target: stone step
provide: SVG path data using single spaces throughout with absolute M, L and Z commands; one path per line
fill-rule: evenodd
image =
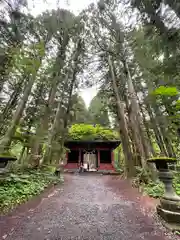
M 73 174 L 77 173 L 85 175 L 88 174 L 86 175 L 91 174 L 107 175 L 120 175 L 120 174 L 119 172 L 111 171 L 102 170 L 96 171 L 88 171 L 79 173 L 79 169 L 72 169 L 70 170 L 65 170 L 64 173 L 69 173 Z

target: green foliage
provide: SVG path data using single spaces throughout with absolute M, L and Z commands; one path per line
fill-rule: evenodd
M 175 189 L 177 194 L 180 196 L 180 173 L 178 172 L 179 173 L 175 173 L 174 184 Z
M 100 124 L 101 126 L 108 127 L 110 124 L 108 113 L 107 106 L 107 100 L 106 100 L 99 96 L 101 95 L 96 95 L 92 100 L 88 109 L 90 117 L 88 123 L 96 124 Z
M 56 183 L 60 181 L 60 179 L 55 176 L 51 173 L 46 171 L 42 171 L 38 170 L 40 171 L 28 171 L 23 173 L 11 174 L 7 176 L 1 176 L 0 179 L 0 210 L 1 212 L 5 212 L 11 209 L 17 205 L 23 202 L 27 201 L 27 200 L 43 191 L 48 185 L 52 183 Z
M 157 88 L 156 88 L 153 93 L 153 94 L 157 95 L 170 96 L 174 96 L 178 95 L 178 91 L 176 87 L 171 87 L 161 86 Z
M 175 231 L 175 234 L 179 236 L 180 236 L 180 231 Z
M 115 159 L 114 164 L 114 166 L 117 172 L 122 173 L 124 172 L 123 167 L 120 163 L 121 162 L 117 160 L 119 159 Z
M 139 179 L 140 183 L 144 183 L 147 184 L 149 182 L 150 178 L 150 172 L 147 170 L 143 168 L 136 166 L 136 173 L 137 173 L 136 177 Z
M 150 183 L 144 186 L 144 189 L 145 193 L 146 193 L 150 196 L 156 198 L 157 198 L 161 197 L 164 193 L 164 188 L 163 183 L 157 182 L 159 183 L 150 182 Z
M 10 150 L 9 151 L 7 150 L 0 153 L 0 158 L 7 159 L 9 162 L 9 160 L 14 161 L 18 160 L 17 159 L 17 157 L 12 154 Z
M 16 129 L 16 131 L 13 138 L 15 140 L 22 141 L 23 142 L 24 141 L 22 133 L 19 127 Z
M 118 133 L 117 133 L 110 129 L 106 129 L 102 127 L 99 125 L 94 126 L 86 124 L 74 124 L 69 130 L 69 140 L 118 140 L 119 138 Z
M 177 100 L 176 105 L 175 106 L 176 110 L 180 110 L 180 100 Z
M 122 145 L 120 145 L 113 151 L 114 153 L 114 163 L 116 171 L 119 171 L 117 172 L 121 173 L 125 170 L 123 170 L 124 168 L 124 156 L 122 150 Z
M 136 166 L 136 177 L 132 180 L 132 184 L 133 186 L 138 188 L 139 187 L 142 185 L 147 184 L 149 183 L 150 179 L 150 172 L 145 169 L 144 169 L 140 167 Z
M 156 183 L 152 181 L 147 184 L 143 186 L 143 188 L 145 192 L 146 193 L 150 196 L 156 198 L 162 197 L 164 193 L 164 186 L 162 182 L 160 182 Z M 177 194 L 180 195 L 180 174 L 178 173 L 174 173 L 174 180 L 173 184 Z
M 11 151 L 12 155 L 16 156 L 18 159 L 19 157 L 23 147 L 22 145 L 23 144 L 19 142 L 15 144 L 14 144 L 11 149 Z
M 85 104 L 84 100 L 79 95 L 75 94 L 72 97 L 72 102 L 73 102 L 72 106 L 70 119 L 73 124 L 88 123 L 90 116 Z

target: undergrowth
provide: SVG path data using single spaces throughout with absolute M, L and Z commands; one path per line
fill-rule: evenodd
M 136 177 L 133 178 L 132 182 L 132 186 L 136 188 L 138 188 L 143 185 L 146 184 L 148 184 L 150 177 L 150 172 L 148 172 L 142 168 L 136 166 Z
M 164 193 L 164 187 L 163 183 L 159 182 L 155 183 L 156 182 L 149 182 L 148 184 L 143 186 L 143 188 L 144 192 L 150 196 L 150 197 L 157 198 L 161 197 Z
M 161 183 L 160 181 L 156 183 L 154 182 L 150 182 L 147 184 L 143 186 L 144 192 L 150 196 L 156 198 L 157 198 L 161 197 L 164 193 L 164 187 L 163 183 Z M 179 194 L 180 196 L 180 173 L 174 173 L 174 180 L 173 185 L 178 196 Z
M 30 171 L 26 171 L 23 173 L 15 173 L 17 174 L 11 173 L 9 174 L 4 176 L 0 175 L 0 211 L 1 213 L 5 213 L 19 204 L 24 202 L 43 191 L 48 185 L 58 183 L 60 180 L 60 178 L 49 172 L 40 170 L 32 170 Z
M 179 196 L 180 194 L 180 172 L 176 172 L 178 173 L 175 173 L 174 182 L 174 186 L 176 190 L 176 192 Z
M 150 175 L 150 173 L 146 171 L 141 168 L 137 167 L 136 170 L 136 176 L 132 181 L 132 186 L 138 188 L 142 189 L 146 194 L 152 197 L 156 198 L 160 198 L 164 193 L 164 187 L 163 183 L 159 181 L 155 182 L 152 181 Z M 175 171 L 173 172 L 174 178 L 173 185 L 177 195 L 180 195 L 180 172 L 175 172 Z

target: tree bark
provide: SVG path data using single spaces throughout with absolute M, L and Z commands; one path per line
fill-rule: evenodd
M 50 130 L 48 137 L 48 143 L 47 148 L 44 155 L 43 159 L 43 163 L 46 164 L 52 162 L 53 147 L 53 143 L 55 139 L 55 136 L 59 127 L 58 125 L 60 124 L 61 113 L 63 101 L 64 96 L 65 88 L 69 75 L 67 73 L 64 83 L 65 83 L 64 86 L 63 93 L 58 102 L 58 105 L 56 111 L 55 117 L 53 122 L 52 127 Z M 62 122 L 62 119 L 61 120 Z
M 164 116 L 162 116 L 162 114 L 159 109 L 159 107 L 155 104 L 153 104 L 153 108 L 155 112 L 157 121 L 158 121 L 159 126 L 162 136 L 164 142 L 168 153 L 169 158 L 170 157 L 175 157 L 175 153 L 173 148 L 171 140 L 169 136 L 168 130 L 168 126 Z
M 36 129 L 36 132 L 34 142 L 32 148 L 32 155 L 36 156 L 41 148 L 42 148 L 42 144 L 44 140 L 45 135 L 48 134 L 48 127 L 50 115 L 52 111 L 59 82 L 60 73 L 64 65 L 65 57 L 66 57 L 65 53 L 69 40 L 69 36 L 66 34 L 64 37 L 62 45 L 61 44 L 56 60 L 55 69 L 55 71 L 57 66 L 57 71 L 52 81 L 52 84 L 49 93 L 48 102 L 45 106 L 45 108 L 43 116 L 40 122 L 41 122 L 40 126 Z M 43 159 L 45 159 L 44 156 Z
M 18 160 L 18 161 L 22 166 L 22 161 L 23 157 L 26 147 L 25 145 L 24 145 L 21 151 L 20 156 Z
M 116 99 L 117 105 L 118 114 L 119 122 L 120 134 L 123 148 L 123 152 L 125 157 L 125 168 L 127 177 L 131 177 L 135 176 L 135 171 L 132 153 L 131 151 L 128 133 L 127 125 L 124 114 L 124 103 L 120 100 L 118 89 L 115 77 L 111 58 L 109 55 L 108 60 L 108 62 L 110 70 L 112 80 L 112 84 Z
M 146 159 L 149 158 L 150 154 L 148 146 L 143 129 L 144 125 L 142 128 L 142 120 L 140 116 L 140 108 L 138 103 L 136 94 L 132 80 L 128 65 L 125 59 L 123 62 L 126 74 L 127 79 L 127 83 L 128 87 L 129 98 L 131 102 L 131 121 L 133 126 L 134 136 L 136 136 L 135 140 L 136 140 L 138 148 L 139 146 L 139 150 L 141 157 L 142 167 L 145 168 L 146 168 Z
M 148 101 L 146 101 L 146 108 L 150 117 L 150 122 L 151 120 L 153 130 L 155 135 L 156 141 L 162 154 L 166 156 L 168 156 L 167 150 L 166 149 L 165 144 L 163 140 L 162 135 L 158 126 L 159 126 L 159 125 L 157 121 L 156 116 L 154 116 L 150 105 Z
M 53 79 L 51 88 L 49 94 L 48 102 L 45 106 L 45 110 L 42 118 L 40 122 L 40 125 L 37 126 L 36 133 L 34 139 L 31 153 L 33 161 L 32 162 L 33 166 L 35 163 L 35 165 L 39 164 L 36 160 L 36 156 L 39 155 L 39 152 L 42 147 L 42 143 L 44 142 L 44 138 L 47 133 L 48 135 L 48 127 L 49 119 L 51 112 L 53 108 L 55 98 L 58 84 L 58 81 L 57 76 Z
M 47 149 L 44 155 L 43 162 L 47 162 L 46 163 L 50 162 L 52 157 L 53 151 L 53 141 L 55 140 L 55 136 L 58 130 L 58 124 L 62 107 L 62 102 L 64 95 L 66 84 L 68 82 L 69 74 L 70 73 L 68 73 L 64 82 L 64 89 L 63 94 L 60 99 L 58 105 L 56 112 L 55 118 L 48 138 L 48 144 Z M 76 76 L 77 70 L 78 59 L 81 49 L 81 39 L 78 39 L 75 51 L 72 56 L 72 63 L 75 63 L 73 64 L 72 65 L 72 80 L 70 86 L 70 91 L 68 99 L 68 104 L 66 113 L 65 117 L 63 121 L 63 133 L 64 131 L 64 127 L 67 126 L 68 116 L 70 109 L 70 105 L 72 94 L 73 88 L 76 80 Z M 63 137 L 62 135 L 61 139 Z
M 1 151 L 5 151 L 4 150 L 9 148 L 10 144 L 11 144 L 12 138 L 16 130 L 17 126 L 18 125 L 20 120 L 29 96 L 31 92 L 32 87 L 34 83 L 35 78 L 32 76 L 31 76 L 24 90 L 24 93 L 22 98 L 19 103 L 12 120 L 11 124 L 4 137 L 1 141 L 0 143 L 1 147 Z
M 4 128 L 4 123 L 7 119 L 8 121 L 9 116 L 12 112 L 12 111 L 15 107 L 17 104 L 19 95 L 20 95 L 22 88 L 22 87 L 24 80 L 22 76 L 22 78 L 17 85 L 15 90 L 12 93 L 9 99 L 9 100 L 6 105 L 2 112 L 0 119 L 1 124 L 0 127 L 0 131 L 1 133 Z

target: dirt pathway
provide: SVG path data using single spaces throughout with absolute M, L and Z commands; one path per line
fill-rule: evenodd
M 0 238 L 8 240 L 59 240 L 72 239 L 113 240 L 139 240 L 143 239 L 150 240 L 163 240 L 174 239 L 176 238 L 167 233 L 160 223 L 153 219 L 154 207 L 153 201 L 147 197 L 141 197 L 135 189 L 131 189 L 127 181 L 121 180 L 116 176 L 86 175 L 66 175 L 64 184 L 56 188 L 39 202 L 36 207 L 34 206 L 28 209 L 28 203 L 23 213 L 16 212 L 10 216 L 0 218 L 1 229 Z

